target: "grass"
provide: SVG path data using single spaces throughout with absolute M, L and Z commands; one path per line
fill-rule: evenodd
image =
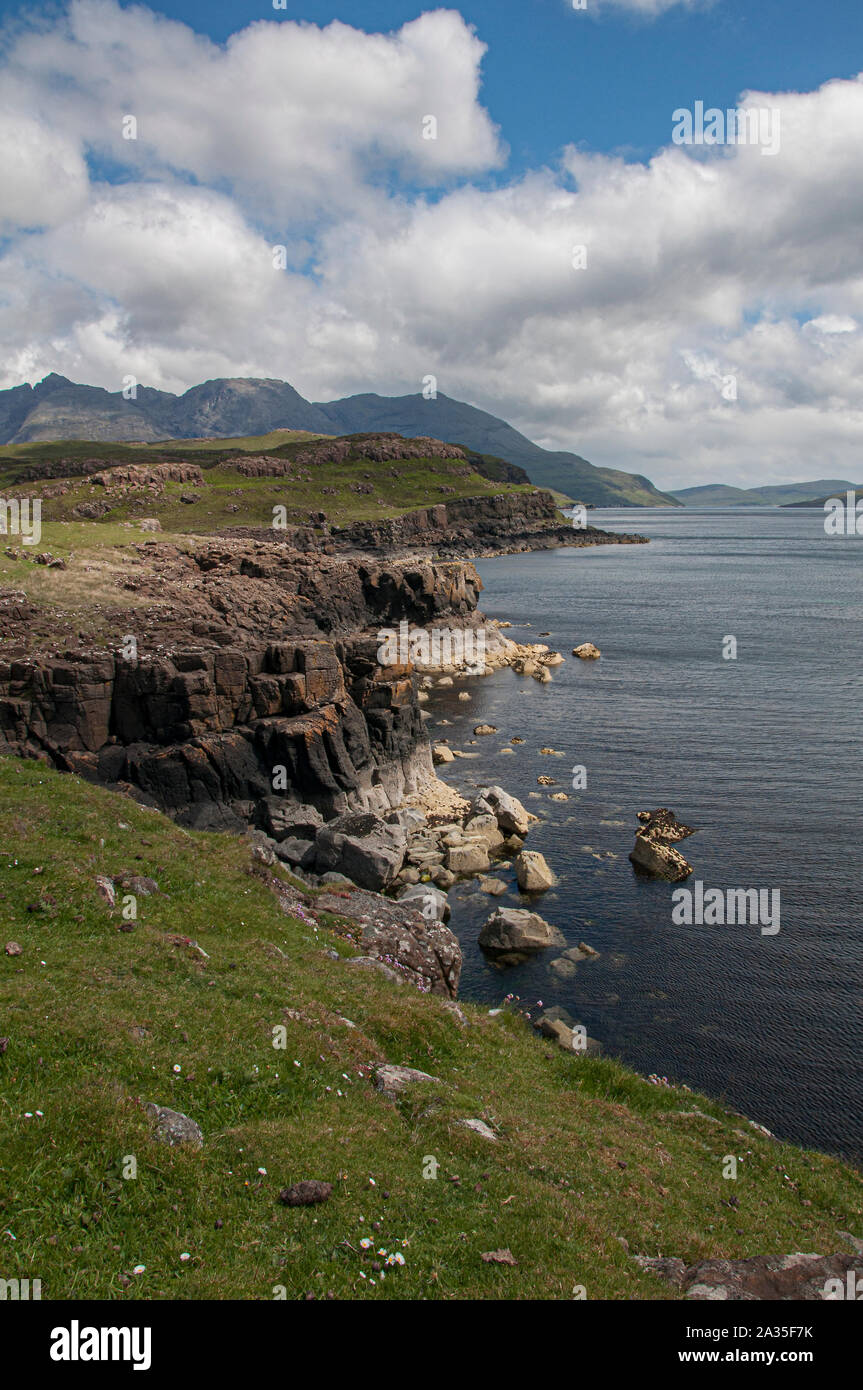
M 838 1229 L 861 1233 L 862 1176 L 836 1160 L 767 1139 L 719 1105 L 683 1090 L 654 1087 L 611 1059 L 575 1059 L 537 1037 L 519 1014 L 463 1005 L 471 1026 L 463 1029 L 441 1003 L 330 958 L 355 950 L 339 921 L 286 915 L 244 839 L 183 831 L 155 811 L 37 764 L 0 758 L 0 914 L 4 939 L 20 942 L 22 955 L 0 954 L 1 1027 L 9 1043 L 0 1060 L 0 1278 L 41 1278 L 44 1299 L 266 1299 L 314 1294 L 357 1299 L 570 1298 L 579 1284 L 591 1299 L 659 1299 L 674 1296 L 670 1286 L 640 1271 L 625 1251 L 697 1258 L 842 1249 Z M 202 1152 L 173 1149 L 155 1143 L 139 1100 L 154 1100 L 192 1115 L 205 1132 Z M 120 913 L 98 897 L 96 876 L 126 871 L 155 877 L 161 892 L 138 899 L 135 930 L 119 932 Z M 389 1103 L 372 1086 L 370 1070 L 383 1060 L 419 1067 L 438 1078 Z M 287 1209 L 276 1200 L 279 1188 L 310 1176 L 333 1183 L 332 1199 L 316 1208 Z M 406 1260 L 382 1281 L 359 1242 L 365 1238 Z M 468 1116 L 486 1119 L 500 1137 L 491 1143 L 456 1124 Z M 481 1252 L 510 1248 L 518 1267 L 485 1264 Z M 737 1181 L 721 1178 L 726 1154 L 739 1157 Z M 287 1050 L 272 1047 L 277 1025 L 287 1029 Z M 430 1155 L 440 1164 L 436 1181 L 422 1177 Z
M 275 507 L 284 507 L 286 524 L 307 524 L 323 510 L 331 524 L 341 526 L 357 521 L 393 518 L 409 511 L 460 498 L 492 496 L 507 492 L 533 492 L 532 484 L 512 484 L 483 476 L 458 459 L 403 459 L 381 462 L 358 456 L 341 463 L 314 464 L 290 477 L 245 477 L 232 466 L 223 452 L 212 455 L 190 451 L 190 460 L 203 469 L 203 487 L 169 481 L 160 496 L 131 492 L 122 497 L 106 496 L 106 489 L 92 484 L 87 477 L 23 479 L 21 465 L 0 477 L 8 495 L 35 497 L 64 483 L 69 489 L 61 495 L 42 497 L 42 524 L 76 521 L 75 510 L 83 502 L 111 501 L 115 504 L 99 520 L 99 525 L 117 526 L 122 522 L 155 516 L 165 531 L 188 534 L 217 531 L 233 526 L 272 527 Z M 152 455 L 143 460 L 139 449 L 132 461 L 119 449 L 110 463 L 156 462 Z M 293 443 L 269 450 L 272 455 L 289 458 L 300 447 Z M 195 497 L 193 503 L 183 503 L 182 496 Z

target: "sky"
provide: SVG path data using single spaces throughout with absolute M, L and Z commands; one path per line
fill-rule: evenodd
M 858 0 L 490 0 L 434 9 L 394 0 L 345 3 L 176 0 L 155 7 L 93 0 L 36 7 L 0 1 L 0 388 L 38 380 L 51 371 L 118 391 L 127 377 L 176 392 L 214 376 L 278 376 L 318 401 L 364 391 L 414 393 L 432 375 L 440 391 L 502 416 L 545 447 L 574 450 L 599 465 L 643 473 L 665 489 L 721 480 L 745 486 L 815 477 L 863 478 L 863 78 L 863 9 Z

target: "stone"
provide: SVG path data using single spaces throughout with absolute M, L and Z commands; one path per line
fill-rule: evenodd
M 553 945 L 565 946 L 565 939 L 559 929 L 548 923 L 537 914 L 524 909 L 508 908 L 498 908 L 484 923 L 478 938 L 479 944 L 484 950 L 494 953 L 534 953 Z
M 855 1282 L 859 1275 L 859 1257 L 845 1253 L 826 1255 L 796 1252 L 785 1256 L 757 1256 L 739 1260 L 709 1259 L 687 1266 L 682 1259 L 671 1257 L 653 1257 L 637 1255 L 633 1257 L 640 1268 L 667 1280 L 684 1293 L 686 1298 L 695 1301 L 839 1301 L 848 1297 L 849 1274 Z
M 154 1123 L 154 1137 L 160 1142 L 173 1146 L 186 1144 L 198 1149 L 203 1148 L 203 1133 L 196 1122 L 182 1113 L 153 1102 L 145 1102 L 143 1107 Z
M 487 845 L 481 839 L 451 846 L 447 849 L 446 858 L 446 867 L 454 874 L 469 875 L 483 872 L 489 869 L 490 863 L 489 853 Z
M 560 956 L 549 963 L 550 970 L 561 980 L 566 980 L 574 978 L 577 972 L 577 964 L 563 956 Z
M 491 735 L 497 732 L 497 727 L 489 724 L 478 724 L 473 731 L 475 736 L 486 736 Z
M 495 850 L 503 844 L 504 837 L 498 826 L 496 816 L 491 812 L 474 816 L 466 821 L 464 829 L 465 836 L 479 837 L 484 840 L 490 850 Z
M 395 1099 L 400 1095 L 411 1085 L 426 1082 L 438 1082 L 439 1078 L 414 1068 L 392 1064 L 384 1064 L 376 1068 L 374 1076 L 374 1082 L 376 1089 L 390 1099 Z
M 598 1041 L 580 1033 L 576 1033 L 574 1026 L 571 1026 L 561 1018 L 552 1016 L 552 1010 L 541 1015 L 537 1025 L 542 1035 L 556 1041 L 562 1049 L 580 1057 L 601 1055 L 601 1045 Z
M 314 806 L 287 802 L 279 798 L 273 797 L 266 800 L 266 812 L 267 830 L 273 839 L 280 842 L 289 838 L 304 840 L 313 840 L 325 822 L 321 814 Z
M 275 848 L 275 853 L 278 858 L 289 865 L 300 868 L 307 869 L 314 867 L 316 860 L 316 849 L 314 841 L 296 838 L 288 838 L 281 841 Z
M 483 892 L 493 896 L 499 896 L 505 894 L 507 890 L 507 885 L 505 881 L 499 878 L 482 875 L 478 881 L 479 888 Z
M 332 1183 L 317 1180 L 304 1180 L 282 1189 L 279 1194 L 279 1200 L 282 1204 L 292 1207 L 318 1205 L 328 1200 L 332 1194 Z
M 517 835 L 523 837 L 528 833 L 530 822 L 529 814 L 518 799 L 510 795 L 497 785 L 483 789 L 480 794 L 483 800 L 487 802 L 496 818 L 499 827 L 505 836 Z
M 399 901 L 351 886 L 352 891 L 341 895 L 322 895 L 315 900 L 318 909 L 356 922 L 361 927 L 359 945 L 364 955 L 352 959 L 349 963 L 365 969 L 379 969 L 379 973 L 399 984 L 409 983 L 421 992 L 452 999 L 456 997 L 463 956 L 457 938 L 440 920 L 423 916 L 419 901 Z M 437 894 L 438 890 L 423 884 L 417 891 Z
M 415 906 L 427 921 L 448 921 L 451 911 L 446 894 L 431 884 L 427 883 L 408 886 L 397 893 L 397 900 Z
M 404 862 L 407 839 L 405 831 L 401 826 L 389 825 L 381 818 L 369 812 L 355 812 L 345 814 L 326 824 L 315 840 L 315 864 L 318 872 L 335 871 L 343 873 L 359 886 L 373 890 L 385 888 L 395 879 Z
M 469 1118 L 456 1121 L 460 1126 L 468 1129 L 488 1140 L 495 1142 L 497 1141 L 497 1136 L 485 1122 L 479 1119 L 473 1118 Z
M 152 878 L 132 873 L 127 871 L 113 877 L 114 886 L 136 896 L 149 896 L 160 893 L 159 886 L 157 881 Z
M 98 875 L 95 880 L 97 891 L 100 897 L 113 909 L 116 898 L 113 880 L 103 875 Z
M 5 952 L 8 956 L 13 957 L 20 956 L 23 952 L 21 945 L 13 940 L 6 943 Z
M 439 743 L 432 746 L 432 757 L 435 765 L 440 765 L 450 763 L 454 761 L 454 754 L 451 748 L 444 744 Z
M 674 813 L 667 808 L 658 808 L 654 811 L 638 813 L 639 826 L 636 834 L 634 847 L 629 857 L 632 863 L 652 876 L 678 882 L 693 873 L 693 868 L 675 846 L 678 841 L 694 833 L 693 829 L 677 821 Z
M 432 876 L 432 880 L 444 893 L 456 883 L 456 877 L 449 869 L 441 867 L 436 870 Z
M 572 654 L 583 660 L 595 660 L 600 658 L 601 654 L 600 650 L 592 642 L 585 642 L 572 649 Z
M 520 889 L 525 892 L 545 892 L 554 885 L 555 879 L 543 855 L 536 851 L 522 850 L 515 859 L 514 864 L 517 881 Z

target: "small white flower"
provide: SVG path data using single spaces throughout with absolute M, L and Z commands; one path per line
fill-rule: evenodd
M 182 1262 L 186 1262 L 190 1260 L 191 1256 L 188 1252 L 184 1252 L 180 1254 L 180 1259 Z
M 140 1275 L 144 1273 L 146 1269 L 146 1265 L 139 1264 L 134 1267 L 132 1271 L 133 1275 Z
M 173 1069 L 174 1073 L 180 1073 L 182 1069 L 180 1064 L 174 1064 Z

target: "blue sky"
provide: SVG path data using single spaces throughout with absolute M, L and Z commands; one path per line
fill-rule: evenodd
M 490 47 L 483 64 L 483 100 L 511 148 L 511 170 L 534 167 L 554 159 L 561 147 L 573 141 L 601 151 L 621 150 L 631 159 L 644 159 L 668 141 L 670 112 L 701 97 L 711 105 L 731 107 L 743 90 L 811 90 L 830 78 L 854 76 L 863 66 L 863 4 L 858 0 L 719 0 L 693 9 L 676 7 L 653 19 L 619 8 L 596 10 L 592 0 L 584 12 L 573 12 L 570 0 L 475 0 L 455 6 Z M 220 42 L 254 20 L 303 20 L 322 26 L 336 19 L 373 33 L 396 30 L 424 8 L 413 0 L 354 0 L 338 6 L 316 0 L 288 1 L 286 10 L 231 0 L 182 0 L 178 3 L 151 4 L 150 8 Z M 0 17 L 34 9 L 0 0 Z
M 115 389 L 126 374 L 172 391 L 221 375 L 279 376 L 315 400 L 368 390 L 402 395 L 433 372 L 442 391 L 502 415 L 546 447 L 572 448 L 600 464 L 646 473 L 662 486 L 723 479 L 763 483 L 816 474 L 857 478 L 863 447 L 859 386 L 863 366 L 863 5 L 857 0 L 712 0 L 588 0 L 585 12 L 565 0 L 473 0 L 432 11 L 413 0 L 272 5 L 195 0 L 133 8 L 113 0 L 72 0 L 48 9 L 0 2 L 6 28 L 0 67 L 0 386 L 36 380 L 50 370 Z M 757 146 L 681 147 L 671 141 L 672 112 L 697 103 L 730 109 L 747 90 L 781 121 L 782 143 L 769 158 Z M 425 110 L 438 113 L 441 137 L 423 145 L 418 121 Z M 136 112 L 141 138 L 124 143 L 118 132 L 123 112 Z M 273 275 L 273 245 L 286 246 L 285 268 Z M 587 264 L 574 273 L 574 245 L 588 247 Z

